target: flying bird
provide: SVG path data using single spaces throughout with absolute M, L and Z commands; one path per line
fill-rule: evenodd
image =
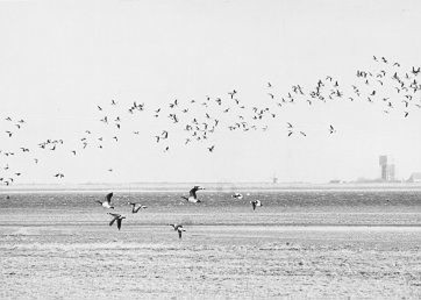
M 111 193 L 109 193 L 105 196 L 105 200 L 104 201 L 96 200 L 96 202 L 100 204 L 105 208 L 114 209 L 114 205 L 113 207 L 111 202 L 113 195 L 112 191 Z
M 232 196 L 233 198 L 241 200 L 242 198 L 243 200 L 243 195 L 240 193 L 234 193 Z
M 254 200 L 250 201 L 251 204 L 254 211 L 256 208 L 257 207 L 261 207 L 263 206 L 260 200 Z
M 195 203 L 199 203 L 201 202 L 197 197 L 197 196 L 196 192 L 200 190 L 204 190 L 205 189 L 199 186 L 194 186 L 189 192 L 189 196 L 188 198 L 183 196 L 180 198 L 182 198 L 189 202 Z
M 238 92 L 234 89 L 233 91 L 228 93 L 230 96 L 232 100 L 234 96 L 234 95 Z
M 183 225 L 179 224 L 170 224 L 170 226 L 172 226 L 174 230 L 174 231 L 178 231 L 179 239 L 183 238 L 182 237 L 182 232 L 183 232 L 187 231 L 183 228 Z
M 107 213 L 110 215 L 114 217 L 109 224 L 111 227 L 116 220 L 117 222 L 117 227 L 119 231 L 121 229 L 122 221 L 122 220 L 126 218 L 126 217 L 119 214 L 111 213 Z
M 132 206 L 132 213 L 137 213 L 140 211 L 138 210 L 145 209 L 148 207 L 146 206 L 140 205 L 137 207 L 136 208 L 136 203 L 130 202 L 128 202 L 128 205 Z

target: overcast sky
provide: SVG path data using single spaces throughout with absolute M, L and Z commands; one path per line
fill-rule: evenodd
M 421 8 L 419 1 L 196 1 L 148 1 L 122 0 L 118 1 L 0 1 L 0 127 L 0 150 L 15 152 L 14 156 L 0 155 L 0 177 L 15 177 L 15 182 L 122 182 L 145 181 L 269 181 L 274 174 L 282 181 L 300 181 L 323 182 L 333 179 L 353 180 L 359 177 L 379 178 L 378 155 L 391 154 L 396 165 L 398 178 L 408 178 L 412 172 L 421 171 L 421 109 L 414 104 L 421 103 L 420 91 L 416 92 L 410 106 L 405 108 L 402 95 L 394 91 L 392 76 L 395 71 L 411 74 L 412 67 L 421 66 L 421 41 L 419 35 Z M 168 104 L 178 98 L 181 107 L 190 109 L 190 118 L 205 112 L 191 107 L 191 101 L 204 102 L 209 95 L 213 102 L 209 110 L 213 118 L 221 119 L 221 124 L 209 140 L 184 145 L 186 132 L 165 115 L 171 113 Z M 334 77 L 344 92 L 343 98 L 308 105 L 305 96 L 291 104 L 280 107 L 275 104 L 298 84 L 307 92 L 315 87 L 319 79 L 325 80 L 328 75 Z M 268 107 L 277 117 L 264 119 L 257 130 L 229 131 L 228 124 L 238 115 L 228 93 L 235 89 L 238 100 L 247 107 Z M 376 74 L 382 70 L 388 71 L 384 85 L 367 86 L 356 74 L 359 69 Z M 353 93 L 352 84 L 368 92 L 376 88 L 377 94 L 372 103 L 363 95 L 360 100 Z M 54 150 L 40 148 L 38 144 L 48 139 L 61 139 L 65 142 Z M 127 112 L 133 102 L 144 103 L 144 111 L 132 115 Z M 121 130 L 113 124 L 105 125 L 99 120 L 106 115 L 112 120 L 120 116 Z M 225 108 L 232 107 L 228 115 L 221 112 L 213 100 L 219 97 L 223 99 Z M 156 143 L 155 135 L 161 134 L 162 130 L 170 131 L 170 138 L 164 143 Z M 162 117 L 154 118 L 154 109 L 162 108 Z M 288 122 L 294 125 L 294 134 L 288 137 Z M 89 139 L 89 145 L 82 150 L 82 137 Z M 60 180 L 53 176 L 61 172 L 66 176 Z M 25 120 L 19 130 L 15 124 L 21 119 Z M 329 130 L 331 124 L 336 130 L 332 135 Z M 19 147 L 27 147 L 31 151 L 23 152 Z M 386 57 L 388 64 L 383 63 L 380 57 Z M 207 149 L 215 144 L 213 153 Z M 392 67 L 396 61 L 402 66 Z M 110 105 L 113 98 L 118 105 Z M 14 132 L 10 138 L 6 131 Z M 273 100 L 268 93 L 276 94 Z M 421 83 L 421 73 L 416 79 Z

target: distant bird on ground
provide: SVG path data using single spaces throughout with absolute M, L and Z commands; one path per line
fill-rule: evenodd
M 113 219 L 109 224 L 111 227 L 116 220 L 117 222 L 117 227 L 119 231 L 121 229 L 122 221 L 122 220 L 126 218 L 126 217 L 119 214 L 111 213 L 107 213 L 115 218 L 113 218 Z
M 261 207 L 263 206 L 260 200 L 254 200 L 250 201 L 251 204 L 254 211 L 256 208 L 257 207 Z
M 243 200 L 243 195 L 240 193 L 234 193 L 232 196 L 233 198 L 241 200 L 242 198 Z
M 113 196 L 113 193 L 112 192 L 110 193 L 105 196 L 105 200 L 104 201 L 96 200 L 96 202 L 101 204 L 104 208 L 107 208 L 114 209 L 114 206 L 112 206 L 111 200 Z
M 174 230 L 174 231 L 178 231 L 179 238 L 181 239 L 182 237 L 182 232 L 185 231 L 183 232 L 187 231 L 183 228 L 183 225 L 179 224 L 170 224 L 170 226 L 172 226 Z
M 196 192 L 199 190 L 203 190 L 205 189 L 199 186 L 194 186 L 189 192 L 189 198 L 182 196 L 182 198 L 189 202 L 196 203 L 202 202 L 197 198 L 197 196 Z
M 136 208 L 136 203 L 131 202 L 127 202 L 129 203 L 127 204 L 132 206 L 132 213 L 136 213 L 140 210 L 142 209 L 146 209 L 148 207 L 146 206 L 140 205 L 137 207 Z

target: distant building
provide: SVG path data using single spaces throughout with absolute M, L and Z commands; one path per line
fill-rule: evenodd
M 395 181 L 395 165 L 393 164 L 389 164 L 388 160 L 388 156 L 384 155 L 381 155 L 379 158 L 380 172 L 380 177 L 382 181 Z
M 409 179 L 408 178 L 408 182 L 413 183 L 421 183 L 421 172 L 415 172 L 417 173 L 412 173 Z
M 278 179 L 275 174 L 272 178 L 272 182 L 273 184 L 277 184 L 278 183 Z

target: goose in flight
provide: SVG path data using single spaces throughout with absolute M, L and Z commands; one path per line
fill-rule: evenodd
M 113 196 L 113 195 L 112 191 L 111 193 L 107 194 L 104 201 L 97 200 L 96 202 L 100 203 L 104 208 L 107 208 L 114 209 L 114 206 L 112 206 L 111 200 Z
M 119 214 L 111 213 L 107 213 L 110 215 L 114 217 L 110 222 L 109 224 L 111 227 L 116 220 L 117 222 L 117 227 L 119 231 L 121 229 L 122 221 L 122 220 L 126 218 L 126 217 Z
M 202 202 L 197 198 L 197 196 L 196 192 L 199 190 L 203 190 L 205 189 L 199 186 L 194 186 L 189 192 L 189 198 L 182 196 L 182 198 L 189 202 L 196 203 Z
M 253 210 L 257 209 L 255 208 L 257 207 L 261 207 L 263 206 L 260 200 L 254 200 L 249 202 L 251 203 Z
M 234 193 L 232 196 L 233 198 L 241 200 L 242 198 L 243 200 L 243 195 L 240 193 Z
M 147 206 L 140 205 L 137 207 L 136 208 L 136 203 L 131 202 L 127 202 L 129 203 L 127 204 L 132 206 L 132 213 L 137 213 L 140 211 L 138 210 L 145 209 L 147 208 Z
M 170 226 L 172 226 L 174 230 L 174 231 L 178 231 L 179 239 L 183 238 L 182 237 L 182 232 L 185 231 L 183 232 L 187 231 L 183 228 L 183 225 L 179 224 L 170 224 Z

